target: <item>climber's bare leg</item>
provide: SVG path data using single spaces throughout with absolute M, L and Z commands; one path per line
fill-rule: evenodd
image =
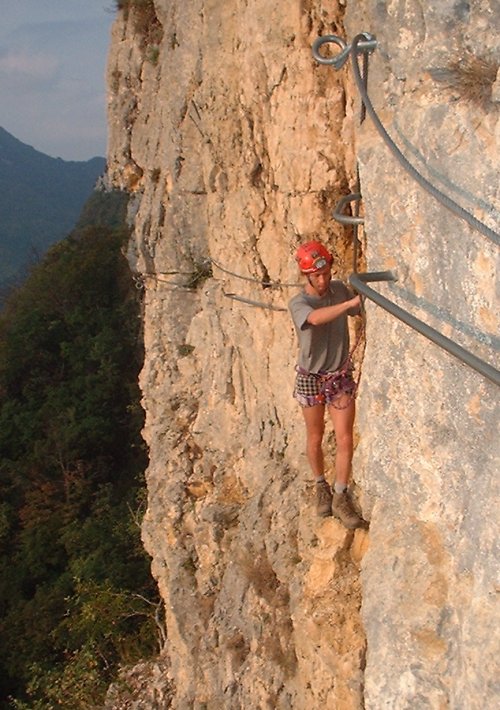
M 306 453 L 310 467 L 315 477 L 318 478 L 324 475 L 324 458 L 322 444 L 325 426 L 325 422 L 324 418 L 325 408 L 324 404 L 319 404 L 309 407 L 302 407 L 303 414 L 306 427 Z
M 342 397 L 336 401 L 337 406 L 346 408 L 338 408 L 332 405 L 328 406 L 329 415 L 333 425 L 336 441 L 335 473 L 336 471 L 335 482 L 347 485 L 350 477 L 353 454 L 353 447 L 354 443 L 353 432 L 355 413 L 355 400 L 346 395 L 342 395 Z

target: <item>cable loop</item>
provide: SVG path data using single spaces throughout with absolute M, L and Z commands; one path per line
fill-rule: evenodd
M 343 39 L 335 35 L 325 35 L 317 38 L 313 44 L 312 51 L 313 56 L 318 63 L 325 65 L 330 65 L 338 69 L 342 68 L 348 59 L 350 48 Z M 330 44 L 331 42 L 341 48 L 341 52 L 332 57 L 324 57 L 319 50 L 325 44 Z
M 500 235 L 486 225 L 437 188 L 420 173 L 416 169 L 408 160 L 391 138 L 381 122 L 372 104 L 362 78 L 357 61 L 358 51 L 366 34 L 362 33 L 356 36 L 352 43 L 350 52 L 354 77 L 365 108 L 380 135 L 390 150 L 402 166 L 418 184 L 446 208 L 468 223 L 472 227 L 497 244 L 500 244 Z
M 356 273 L 356 257 L 354 263 L 354 271 L 349 280 L 356 291 L 369 299 L 446 351 L 496 384 L 500 386 L 500 372 L 492 366 L 397 305 L 368 286 L 366 282 L 377 281 L 394 281 L 398 279 L 391 271 L 360 274 Z M 365 117 L 365 111 L 369 113 L 376 128 L 391 151 L 403 168 L 428 192 L 445 207 L 466 221 L 474 228 L 498 244 L 500 236 L 439 190 L 415 169 L 392 140 L 383 126 L 375 111 L 368 95 L 367 84 L 368 65 L 366 51 L 363 55 L 363 70 L 361 74 L 358 63 L 358 50 L 366 34 L 356 35 L 352 43 L 350 51 L 354 76 L 362 100 L 361 111 L 361 123 Z M 352 225 L 354 232 L 363 221 L 359 216 L 360 183 L 358 170 L 356 190 L 351 194 L 341 198 L 332 214 L 336 221 Z M 355 202 L 355 215 L 351 217 L 343 214 L 343 208 L 350 202 Z M 334 62 L 321 61 L 320 63 L 328 63 L 338 67 Z M 316 42 L 317 47 L 321 46 L 324 42 Z
M 213 258 L 208 260 L 221 271 L 238 279 L 253 283 L 257 283 L 264 288 L 271 288 L 300 287 L 302 283 L 290 283 L 274 281 L 267 281 L 263 279 L 241 275 L 228 269 Z
M 358 203 L 361 199 L 361 194 L 357 192 L 342 197 L 337 203 L 332 213 L 333 218 L 338 222 L 345 225 L 364 225 L 364 218 L 357 215 L 346 215 L 343 211 L 346 205 L 351 202 L 355 202 Z
M 313 56 L 318 63 L 325 65 L 333 66 L 337 69 L 341 69 L 348 60 L 352 45 L 348 45 L 341 37 L 332 34 L 318 37 L 313 44 L 312 49 Z M 358 43 L 357 47 L 357 51 L 361 53 L 373 51 L 376 47 L 377 43 L 374 36 L 369 33 L 362 33 L 363 41 Z M 332 43 L 336 45 L 342 50 L 333 57 L 326 57 L 321 54 L 319 50 L 325 44 L 330 44 Z

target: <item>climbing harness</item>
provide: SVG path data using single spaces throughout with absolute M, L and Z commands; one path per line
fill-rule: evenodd
M 361 97 L 361 123 L 367 112 L 385 143 L 402 166 L 425 190 L 445 207 L 464 220 L 471 226 L 498 245 L 500 241 L 500 235 L 475 217 L 438 189 L 416 170 L 402 153 L 386 131 L 372 105 L 367 89 L 368 55 L 378 46 L 375 37 L 367 32 L 356 35 L 351 45 L 335 35 L 328 35 L 319 38 L 313 43 L 312 53 L 318 63 L 332 66 L 336 69 L 343 67 L 350 55 L 356 84 Z M 352 286 L 360 293 L 376 303 L 403 322 L 496 384 L 500 386 L 500 371 L 440 333 L 371 288 L 365 284 L 372 281 L 396 281 L 397 277 L 390 271 L 356 274 L 357 251 L 357 228 L 365 222 L 359 215 L 359 205 L 361 195 L 358 171 L 356 188 L 354 192 L 341 198 L 331 215 L 340 223 L 352 225 L 354 233 L 354 268 L 349 280 Z M 335 57 L 325 57 L 320 52 L 321 47 L 332 43 L 341 48 Z M 344 214 L 344 209 L 349 202 L 355 202 L 355 212 L 353 216 Z M 361 72 L 357 61 L 361 53 L 363 57 L 363 67 Z
M 354 380 L 352 374 L 354 367 L 351 362 L 347 366 L 334 372 L 311 373 L 297 366 L 296 370 L 297 374 L 294 393 L 294 397 L 304 407 L 314 406 L 318 404 L 327 404 L 339 409 L 344 409 L 348 407 L 356 396 L 357 384 Z M 340 405 L 338 401 L 343 395 L 348 395 L 348 400 L 344 405 Z

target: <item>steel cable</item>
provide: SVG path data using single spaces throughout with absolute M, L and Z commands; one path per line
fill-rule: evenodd
M 358 66 L 358 46 L 360 42 L 365 41 L 365 34 L 358 34 L 353 40 L 350 51 L 355 81 L 365 108 L 379 133 L 388 147 L 403 167 L 422 187 L 445 207 L 464 220 L 472 227 L 494 242 L 495 244 L 500 245 L 500 235 L 464 209 L 448 196 L 435 187 L 432 183 L 419 173 L 403 154 L 387 132 L 380 120 L 371 102 Z

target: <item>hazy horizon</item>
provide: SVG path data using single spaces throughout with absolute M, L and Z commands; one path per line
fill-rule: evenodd
M 2 22 L 0 26 L 0 126 L 20 141 L 49 156 L 66 160 L 82 161 L 106 156 L 107 132 L 105 72 L 111 27 L 115 14 L 113 0 L 87 0 L 83 3 L 76 0 L 18 0 L 2 6 Z

